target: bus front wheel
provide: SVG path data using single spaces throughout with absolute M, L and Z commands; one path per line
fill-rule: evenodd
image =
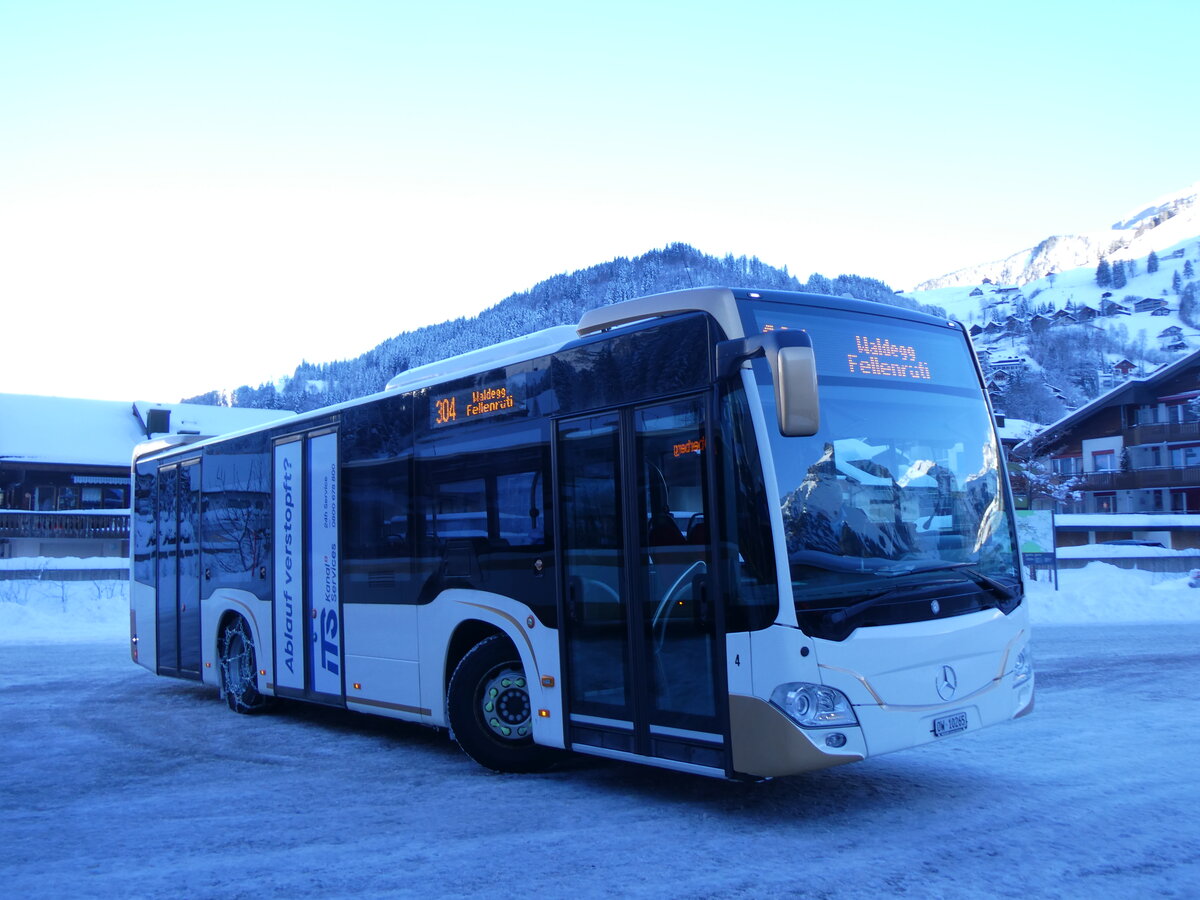
M 260 693 L 257 687 L 257 665 L 253 637 L 244 619 L 239 616 L 228 623 L 221 633 L 219 647 L 221 687 L 230 710 L 244 714 L 253 714 L 266 710 L 272 698 Z
M 467 755 L 482 766 L 501 772 L 533 772 L 545 770 L 554 762 L 554 755 L 551 749 L 534 744 L 532 735 L 533 711 L 526 678 L 519 656 L 506 637 L 494 635 L 478 643 L 462 658 L 450 679 L 447 704 L 448 716 L 455 740 Z

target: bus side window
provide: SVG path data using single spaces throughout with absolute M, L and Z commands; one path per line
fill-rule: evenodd
M 342 589 L 345 602 L 387 602 L 416 603 L 412 574 L 415 537 L 411 512 L 412 442 L 409 401 L 401 396 L 344 412 L 341 430 L 342 461 L 341 498 L 343 576 Z
M 407 466 L 399 461 L 372 465 L 346 466 L 343 471 L 343 505 L 344 555 L 349 559 L 380 559 L 404 556 L 407 539 Z
M 482 477 L 437 483 L 433 487 L 429 533 L 436 536 L 439 544 L 444 546 L 448 541 L 472 538 L 489 538 L 488 520 L 487 485 Z
M 524 471 L 515 473 L 499 475 L 496 480 L 496 490 L 499 537 L 507 546 L 516 547 L 544 546 L 546 531 L 547 505 L 542 490 L 544 480 L 540 471 Z
M 432 441 L 419 445 L 418 468 L 413 478 L 420 491 L 418 527 L 424 539 L 414 576 L 421 584 L 419 602 L 430 602 L 442 591 L 452 587 L 471 587 L 514 597 L 533 607 L 547 624 L 555 619 L 554 579 L 545 576 L 552 561 L 550 550 L 553 521 L 550 511 L 548 422 L 537 420 L 491 427 L 462 426 L 458 431 L 438 432 Z

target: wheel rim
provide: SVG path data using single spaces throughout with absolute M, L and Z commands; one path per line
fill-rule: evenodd
M 504 741 L 521 741 L 530 737 L 532 709 L 527 686 L 527 681 L 522 671 L 506 663 L 492 672 L 481 684 L 479 708 L 483 723 L 491 734 Z

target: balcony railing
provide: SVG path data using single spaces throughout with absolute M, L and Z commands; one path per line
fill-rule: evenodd
M 1134 514 L 1148 516 L 1167 516 L 1185 514 L 1199 514 L 1200 510 L 1184 507 L 1156 509 L 1147 507 L 1144 494 L 1126 493 L 1117 493 L 1113 495 L 1101 495 L 1086 493 L 1076 498 L 1053 501 L 1040 500 L 1036 508 L 1052 509 L 1059 514 L 1104 514 L 1123 515 Z
M 1172 467 L 1144 468 L 1128 471 L 1111 471 L 1084 473 L 1079 476 L 1082 480 L 1078 488 L 1086 491 L 1131 490 L 1179 487 L 1200 487 L 1200 467 Z
M 1140 424 L 1126 429 L 1125 440 L 1126 445 L 1133 446 L 1183 440 L 1200 440 L 1200 422 Z
M 13 538 L 127 540 L 129 536 L 129 511 L 99 511 L 45 512 L 0 510 L 0 537 Z

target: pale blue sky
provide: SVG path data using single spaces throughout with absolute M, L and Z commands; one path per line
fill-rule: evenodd
M 711 254 L 753 254 L 798 275 L 852 273 L 884 279 L 896 288 L 1020 250 L 1050 235 L 1106 227 L 1135 207 L 1199 180 L 1195 51 L 1200 5 L 1185 2 L 1103 3 L 677 3 L 133 2 L 0 1 L 0 286 L 8 337 L 0 362 L 0 391 L 159 400 L 286 375 L 296 363 L 356 355 L 398 331 L 478 310 L 554 274 L 684 240 Z

